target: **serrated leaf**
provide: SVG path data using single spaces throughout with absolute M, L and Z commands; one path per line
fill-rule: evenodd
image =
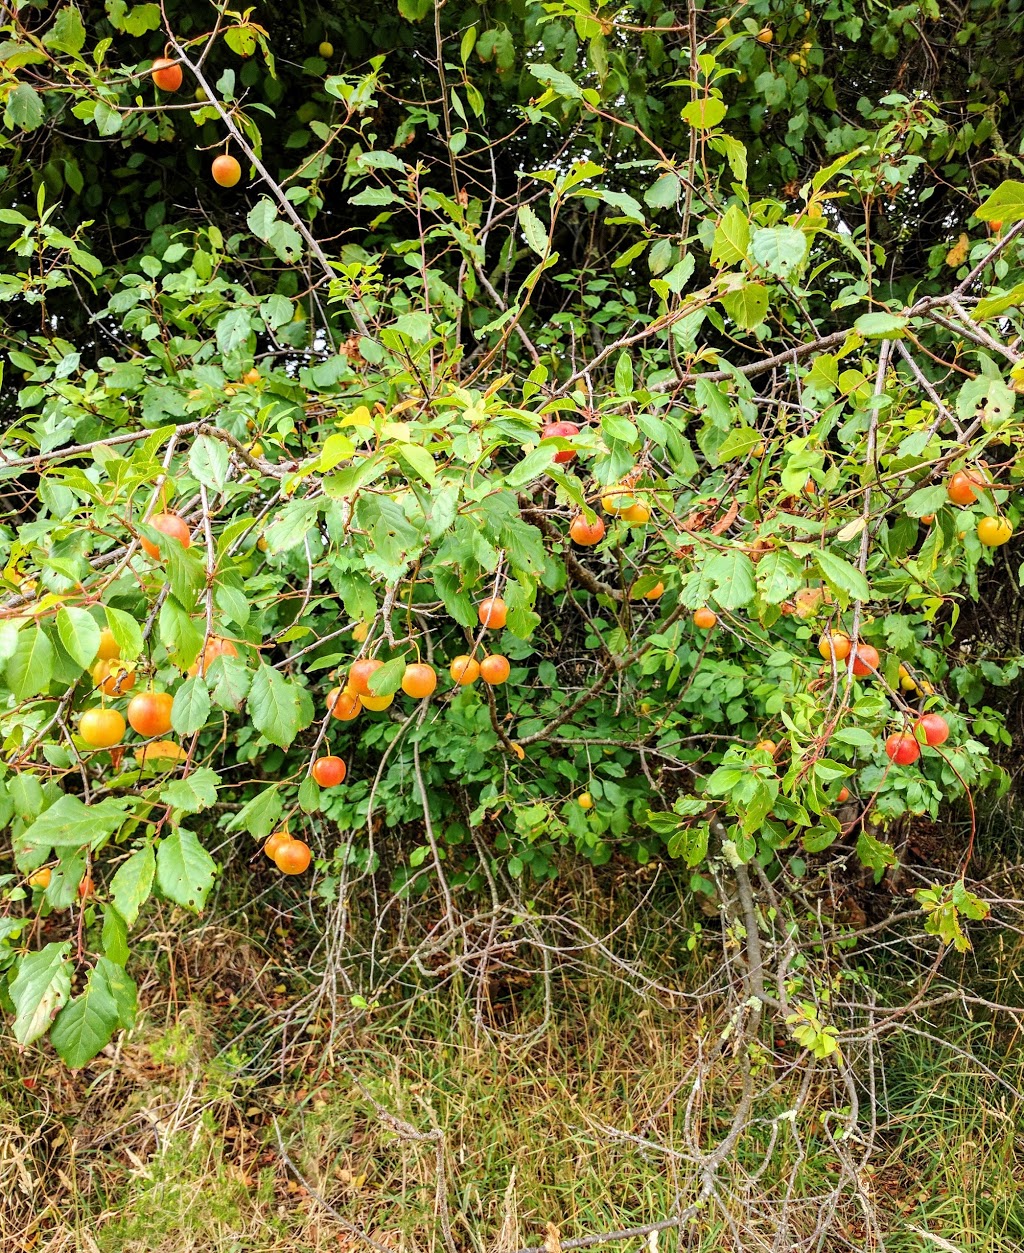
M 672 207 L 677 203 L 681 190 L 681 182 L 678 175 L 670 171 L 661 175 L 644 193 L 644 202 L 653 209 Z
M 50 1039 L 61 1058 L 72 1069 L 81 1068 L 98 1055 L 119 1027 L 134 1024 L 136 998 L 135 985 L 122 966 L 101 957 L 89 975 L 84 991 L 61 1010 L 51 1030 Z
M 393 324 L 394 329 L 409 337 L 413 342 L 424 343 L 429 338 L 432 328 L 431 316 L 423 311 L 415 311 L 400 315 Z
M 185 777 L 168 781 L 161 789 L 160 797 L 162 802 L 186 813 L 200 812 L 216 803 L 218 785 L 221 779 L 216 771 L 207 767 L 202 767 Z
M 250 689 L 251 673 L 243 660 L 239 657 L 222 656 L 214 659 L 207 674 L 207 679 L 212 685 L 212 701 L 217 707 L 231 711 L 239 710 L 247 697 Z
M 264 533 L 268 551 L 275 554 L 286 552 L 302 543 L 314 526 L 323 502 L 315 499 L 303 499 L 291 501 L 280 510 Z
M 713 264 L 720 267 L 731 265 L 746 258 L 750 237 L 750 223 L 738 204 L 732 203 L 716 227 L 713 241 L 711 259 Z
M 909 325 L 909 319 L 904 316 L 881 312 L 865 314 L 858 318 L 854 324 L 855 331 L 866 339 L 874 340 L 883 339 L 896 339 L 903 338 Z
M 862 830 L 857 840 L 856 849 L 857 855 L 862 864 L 873 871 L 875 884 L 879 883 L 888 867 L 894 866 L 899 862 L 894 848 L 889 844 L 879 840 Z
M 763 599 L 770 604 L 778 604 L 787 599 L 803 584 L 804 576 L 803 565 L 790 553 L 782 549 L 771 551 L 762 556 L 756 566 L 756 580 Z
M 824 549 L 815 553 L 815 559 L 824 579 L 834 591 L 846 593 L 852 598 L 858 600 L 868 600 L 870 596 L 870 589 L 867 578 L 850 562 L 829 550 Z
M 22 82 L 7 95 L 4 117 L 4 122 L 8 129 L 13 130 L 31 131 L 41 126 L 45 115 L 43 100 L 33 87 Z
M 46 690 L 53 676 L 54 654 L 53 646 L 40 626 L 27 626 L 18 633 L 15 647 L 6 664 L 6 677 L 8 685 L 16 700 L 23 701 Z
M 725 118 L 728 108 L 725 102 L 717 97 L 708 97 L 692 100 L 681 109 L 681 118 L 694 128 L 702 130 L 707 130 L 716 126 Z
M 519 488 L 533 481 L 546 471 L 553 463 L 558 450 L 554 445 L 546 443 L 537 447 L 511 469 L 505 478 L 506 485 L 511 488 Z
M 386 662 L 369 677 L 368 685 L 375 696 L 386 696 L 398 692 L 407 664 L 403 657 L 397 657 Z
M 283 802 L 278 785 L 272 785 L 262 790 L 245 805 L 226 825 L 226 830 L 244 830 L 258 840 L 265 840 L 272 832 L 283 811 Z
M 210 489 L 220 492 L 227 485 L 230 467 L 230 454 L 225 444 L 207 435 L 200 435 L 195 439 L 189 453 L 189 467 L 197 480 Z
M 216 864 L 193 832 L 179 827 L 159 842 L 156 861 L 156 882 L 162 894 L 173 902 L 197 912 L 202 911 L 216 871 Z
M 64 606 L 58 612 L 56 616 L 57 633 L 67 652 L 83 669 L 87 669 L 95 659 L 100 643 L 100 627 L 89 612 L 78 607 Z
M 723 609 L 737 609 L 748 605 L 756 596 L 755 567 L 746 553 L 737 548 L 726 550 L 711 557 L 705 564 L 703 572 L 713 585 L 712 597 Z
M 86 34 L 81 14 L 77 7 L 68 5 L 58 10 L 53 26 L 43 35 L 42 42 L 45 46 L 73 54 L 79 53 L 85 44 Z
M 264 662 L 256 673 L 251 685 L 247 706 L 253 725 L 266 739 L 282 748 L 287 748 L 298 733 L 310 720 L 303 715 L 303 705 L 299 685 L 286 679 L 275 669 Z
M 1009 224 L 1024 220 L 1024 183 L 1014 180 L 1006 180 L 996 188 L 980 207 L 975 210 L 975 217 L 986 222 L 998 221 Z
M 183 670 L 187 670 L 196 660 L 203 645 L 203 635 L 197 628 L 190 615 L 173 596 L 168 596 L 161 608 L 158 621 L 160 639 L 174 663 Z
M 124 920 L 113 905 L 104 908 L 101 935 L 101 943 L 104 955 L 113 962 L 122 966 L 126 965 L 130 955 L 128 944 L 128 927 Z
M 409 443 L 398 443 L 393 446 L 391 452 L 416 475 L 430 485 L 434 484 L 436 477 L 436 466 L 432 457 L 426 449 L 418 445 Z
M 16 1014 L 12 1028 L 15 1039 L 23 1046 L 27 1046 L 44 1034 L 50 1026 L 55 1014 L 65 1004 L 71 988 L 71 971 L 68 959 L 71 949 L 71 942 L 50 942 L 38 952 L 26 954 L 19 962 L 16 976 L 7 989 Z
M 911 494 L 904 503 L 904 510 L 909 517 L 919 518 L 928 514 L 933 514 L 948 502 L 945 485 L 939 484 L 928 487 L 920 488 Z
M 234 586 L 221 583 L 215 589 L 215 602 L 229 620 L 242 627 L 247 623 L 250 615 L 250 605 L 244 593 Z
M 133 804 L 132 798 L 108 799 L 86 806 L 76 795 L 63 794 L 24 831 L 19 840 L 26 845 L 80 848 L 90 845 L 95 848 L 123 825 L 127 816 L 125 811 Z
M 749 282 L 719 298 L 720 302 L 728 315 L 743 329 L 751 329 L 762 322 L 767 311 L 769 302 L 767 289 L 761 284 Z
M 808 237 L 804 232 L 794 227 L 784 225 L 757 229 L 753 232 L 749 250 L 751 258 L 774 276 L 785 279 L 801 266 L 807 253 Z
M 121 659 L 125 661 L 135 660 L 142 652 L 144 644 L 141 627 L 134 617 L 124 611 L 105 605 L 105 614 L 108 626 L 120 650 Z
M 1018 283 L 1010 291 L 1000 294 L 994 294 L 983 298 L 974 306 L 971 316 L 975 321 L 983 321 L 997 316 L 1014 307 L 1019 307 L 1024 301 L 1024 283 Z
M 342 461 L 352 456 L 355 450 L 355 445 L 349 437 L 343 433 L 337 432 L 328 437 L 321 448 L 318 468 L 321 473 L 329 472 Z
M 146 844 L 135 852 L 119 866 L 110 883 L 110 892 L 115 907 L 128 926 L 134 925 L 142 906 L 150 896 L 155 874 L 155 856 L 152 844 Z
M 305 813 L 312 813 L 320 810 L 320 789 L 315 780 L 310 776 L 306 776 L 300 785 L 297 798 L 299 806 Z
M 211 705 L 209 692 L 204 678 L 197 675 L 185 680 L 175 691 L 171 712 L 171 720 L 174 731 L 180 736 L 190 735 L 202 729 L 209 716 Z
M 533 209 L 528 205 L 519 206 L 517 217 L 527 243 L 533 252 L 542 257 L 546 255 L 548 247 L 548 233 L 541 220 Z
M 567 74 L 546 63 L 534 63 L 529 65 L 529 69 L 535 78 L 561 97 L 569 99 L 582 99 L 582 90 Z

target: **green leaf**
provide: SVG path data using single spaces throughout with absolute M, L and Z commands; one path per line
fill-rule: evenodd
M 216 865 L 193 832 L 179 827 L 159 842 L 156 863 L 156 882 L 162 894 L 173 902 L 197 912 L 202 910 L 215 875 Z
M 410 22 L 417 23 L 423 20 L 433 9 L 433 0 L 398 0 L 398 10 L 402 17 Z
M 254 726 L 271 742 L 283 748 L 287 748 L 301 729 L 309 723 L 311 716 L 305 717 L 303 711 L 302 690 L 298 684 L 288 681 L 273 667 L 262 662 L 252 682 L 248 699 L 248 710 Z
M 623 351 L 619 355 L 616 363 L 614 379 L 616 392 L 619 396 L 626 397 L 631 396 L 634 390 L 634 375 L 631 358 L 627 352 Z M 635 433 L 631 438 L 635 438 Z
M 604 414 L 601 420 L 601 431 L 610 440 L 616 440 L 631 445 L 637 438 L 637 428 L 629 419 L 617 414 Z
M 1024 219 L 1024 183 L 1013 180 L 1008 180 L 999 185 L 975 212 L 975 217 L 985 222 L 1000 221 L 1007 225 Z
M 548 233 L 539 217 L 529 205 L 521 205 L 518 210 L 518 220 L 527 243 L 533 252 L 542 257 L 546 255 L 548 248 Z
M 436 466 L 432 457 L 426 449 L 419 445 L 408 443 L 401 443 L 393 446 L 391 450 L 399 460 L 405 464 L 410 470 L 429 485 L 433 485 L 436 479 Z
M 337 431 L 326 439 L 320 451 L 318 468 L 321 473 L 326 473 L 333 469 L 342 461 L 351 457 L 355 450 L 355 445 L 349 436 Z
M 152 844 L 147 844 L 137 850 L 119 866 L 110 883 L 110 892 L 115 907 L 120 915 L 129 926 L 134 925 L 142 906 L 150 896 L 155 874 L 155 856 Z
M 81 1068 L 98 1055 L 119 1027 L 129 1027 L 134 1024 L 136 1005 L 135 984 L 120 965 L 101 957 L 89 975 L 85 990 L 60 1011 L 51 1031 L 51 1041 L 64 1062 L 72 1069 Z
M 43 35 L 42 42 L 45 46 L 73 54 L 79 53 L 85 44 L 86 34 L 81 13 L 76 7 L 66 6 L 58 10 L 53 27 Z
M 175 665 L 186 671 L 196 660 L 203 645 L 203 636 L 193 621 L 191 616 L 173 596 L 167 596 L 159 614 L 159 635 L 161 641 Z
M 982 375 L 964 382 L 958 394 L 956 405 L 958 416 L 967 424 L 980 417 L 986 430 L 996 430 L 1005 425 L 1014 413 L 1017 395 L 1001 379 Z
M 693 868 L 703 862 L 707 854 L 709 838 L 709 830 L 706 822 L 701 824 L 680 826 L 668 841 L 668 854 L 674 858 L 682 858 L 687 866 Z
M 971 316 L 975 321 L 983 321 L 998 316 L 1011 308 L 1020 306 L 1024 301 L 1024 281 L 1014 286 L 1010 291 L 1000 294 L 994 294 L 983 298 L 974 306 Z
M 68 959 L 71 949 L 70 941 L 48 943 L 44 948 L 21 958 L 16 976 L 7 989 L 16 1014 L 12 1029 L 15 1039 L 24 1047 L 41 1037 L 49 1028 L 54 1016 L 65 1003 L 71 989 L 71 973 Z
M 758 283 L 748 282 L 720 298 L 723 309 L 742 329 L 750 329 L 760 324 L 763 320 L 768 308 L 769 299 L 766 287 Z
M 857 855 L 862 864 L 873 871 L 875 884 L 880 882 L 887 868 L 898 864 L 898 859 L 895 851 L 891 845 L 879 840 L 862 830 L 858 838 L 856 848 Z
M 79 848 L 89 845 L 95 848 L 124 824 L 127 816 L 125 811 L 133 804 L 132 798 L 108 799 L 86 806 L 76 795 L 62 794 L 49 808 L 44 811 L 19 838 L 27 845 Z
M 662 174 L 644 193 L 644 201 L 652 209 L 673 207 L 677 202 L 681 191 L 681 183 L 678 175 L 671 171 Z
M 112 136 L 120 131 L 123 119 L 120 112 L 103 100 L 96 100 L 92 119 L 100 136 L 106 138 Z
M 721 464 L 728 461 L 745 456 L 763 441 L 760 432 L 741 424 L 729 431 L 717 450 L 716 464 Z
M 804 232 L 792 226 L 777 226 L 769 228 L 758 228 L 753 233 L 749 249 L 751 258 L 776 277 L 786 279 L 803 264 L 807 252 L 808 238 Z
M 534 63 L 529 65 L 530 71 L 538 81 L 549 88 L 557 95 L 567 99 L 582 99 L 582 89 L 564 72 L 544 63 Z
M 279 218 L 277 206 L 269 198 L 264 195 L 249 212 L 247 216 L 247 223 L 255 235 L 271 248 L 279 259 L 289 264 L 293 263 L 302 255 L 303 243 L 301 235 L 291 224 Z
M 368 684 L 374 695 L 381 696 L 391 695 L 399 690 L 407 664 L 404 657 L 396 657 L 386 662 L 369 677 Z
M 787 599 L 803 584 L 804 574 L 802 564 L 791 554 L 784 550 L 774 550 L 765 554 L 756 564 L 756 579 L 762 598 L 770 604 L 777 604 Z
M 833 591 L 842 592 L 857 600 L 868 600 L 870 596 L 870 588 L 866 577 L 850 562 L 829 550 L 825 549 L 815 552 L 815 559 L 823 577 Z
M 746 553 L 738 549 L 728 549 L 711 557 L 704 566 L 703 573 L 713 584 L 712 598 L 724 609 L 738 609 L 750 603 L 756 596 L 755 567 Z
M 44 692 L 48 687 L 53 675 L 54 657 L 53 646 L 40 626 L 28 626 L 18 633 L 16 646 L 6 665 L 6 680 L 15 699 L 21 701 Z
M 290 502 L 281 509 L 265 532 L 268 551 L 275 554 L 286 552 L 302 544 L 314 526 L 323 502 L 319 500 L 310 500 L 303 498 Z
M 691 101 L 681 109 L 681 118 L 696 129 L 705 130 L 711 129 L 716 126 L 725 118 L 728 108 L 724 101 L 716 97 L 709 97 Z
M 8 129 L 13 130 L 32 131 L 42 124 L 44 117 L 44 107 L 42 98 L 29 84 L 21 83 L 7 95 L 4 122 Z
M 252 329 L 251 317 L 247 309 L 233 308 L 216 320 L 216 338 L 219 351 L 224 355 L 228 355 L 243 347 L 247 342 Z
M 413 311 L 402 315 L 396 319 L 393 325 L 395 329 L 416 343 L 424 343 L 430 336 L 432 329 L 431 315 L 423 311 Z
M 186 777 L 168 781 L 161 789 L 160 797 L 162 802 L 186 813 L 200 812 L 216 803 L 218 786 L 221 778 L 216 771 L 207 767 L 201 767 Z
M 258 840 L 264 840 L 271 834 L 283 811 L 283 802 L 278 785 L 272 785 L 263 789 L 245 805 L 226 825 L 226 830 L 244 830 Z
M 746 258 L 750 240 L 750 223 L 738 204 L 732 203 L 716 227 L 714 237 L 711 256 L 712 264 L 721 267 L 731 265 Z
M 71 606 L 63 606 L 56 615 L 57 633 L 64 647 L 70 655 L 83 669 L 87 669 L 95 659 L 100 643 L 100 627 L 91 614 L 86 610 Z
M 910 320 L 906 317 L 882 312 L 865 314 L 858 318 L 854 325 L 855 331 L 866 339 L 872 340 L 889 339 L 898 339 L 904 337 Z
M 113 905 L 104 907 L 101 940 L 104 955 L 114 963 L 125 966 L 130 955 L 128 944 L 128 927 L 124 920 Z
M 558 450 L 552 443 L 544 443 L 536 448 L 512 468 L 506 476 L 505 482 L 508 487 L 517 488 L 524 486 L 537 478 L 553 464 Z
M 300 785 L 297 798 L 299 806 L 305 813 L 317 812 L 321 806 L 321 791 L 315 780 L 310 776 L 306 776 Z
M 237 712 L 241 707 L 249 693 L 251 681 L 251 675 L 244 661 L 239 657 L 222 656 L 214 659 L 207 676 L 208 680 L 213 683 L 212 696 L 213 703 L 219 708 Z
M 134 660 L 142 653 L 144 644 L 141 627 L 134 617 L 124 611 L 105 605 L 105 613 L 108 626 L 120 650 L 121 657 L 125 662 Z
M 190 735 L 202 729 L 209 716 L 211 705 L 209 692 L 204 678 L 198 675 L 186 679 L 175 691 L 171 712 L 171 720 L 174 731 L 180 736 Z
M 939 484 L 915 490 L 907 499 L 904 504 L 905 513 L 911 517 L 919 518 L 927 514 L 933 514 L 947 503 L 946 486 Z
M 155 3 L 143 3 L 135 6 L 123 16 L 123 28 L 126 33 L 136 37 L 151 31 L 159 29 L 161 22 L 160 6 Z
M 189 466 L 196 479 L 210 489 L 217 491 L 223 490 L 229 479 L 230 457 L 228 449 L 224 443 L 206 435 L 200 435 L 195 439 L 189 453 Z

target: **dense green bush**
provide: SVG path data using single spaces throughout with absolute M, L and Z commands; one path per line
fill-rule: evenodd
M 311 844 L 325 898 L 343 865 L 376 872 L 379 826 L 403 828 L 407 858 L 391 882 L 402 894 L 493 885 L 495 873 L 544 880 L 566 850 L 600 864 L 616 851 L 681 860 L 704 885 L 708 857 L 800 876 L 816 854 L 856 857 L 879 878 L 897 860 L 886 827 L 1002 777 L 988 754 L 1006 735 L 985 691 L 1017 676 L 1017 658 L 951 651 L 958 612 L 1018 521 L 1022 182 L 1016 182 L 1018 10 L 985 5 L 955 28 L 928 2 L 876 14 L 870 5 L 745 5 L 733 15 L 642 6 L 618 13 L 567 3 L 436 8 L 400 0 L 396 14 L 325 14 L 304 31 L 286 11 L 237 12 L 157 5 L 21 6 L 5 27 L 0 88 L 5 100 L 0 228 L 6 246 L 3 582 L 3 816 L 9 831 L 0 993 L 23 1045 L 47 1032 L 70 1065 L 85 1063 L 135 1012 L 128 937 L 152 892 L 191 910 L 202 908 L 217 868 L 200 837 L 213 811 L 252 849 L 282 825 Z M 169 728 L 144 737 L 80 720 L 96 706 L 118 712 L 145 688 L 173 695 Z M 919 899 L 942 942 L 966 945 L 961 919 L 986 912 L 961 880 Z M 340 722 L 327 701 L 359 656 L 383 661 L 366 690 L 388 707 Z M 508 682 L 457 686 L 446 675 L 456 655 L 508 657 Z M 429 663 L 442 678 L 426 701 L 401 693 L 409 663 Z M 180 92 L 157 91 L 148 69 L 162 49 L 184 67 Z M 320 790 L 309 769 L 330 750 L 348 763 L 345 783 Z M 242 161 L 242 183 L 219 190 L 209 163 L 223 149 Z M 933 747 L 912 738 L 922 712 L 941 713 L 950 737 Z M 478 604 L 495 595 L 508 607 L 504 629 L 482 627 Z M 597 545 L 570 541 L 573 519 L 604 528 Z M 153 526 L 168 514 L 185 521 L 189 545 Z

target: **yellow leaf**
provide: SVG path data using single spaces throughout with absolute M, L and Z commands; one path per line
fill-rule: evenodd
M 955 269 L 960 267 L 966 261 L 969 249 L 969 239 L 966 233 L 961 233 L 957 242 L 949 252 L 946 257 L 946 264 L 951 268 Z

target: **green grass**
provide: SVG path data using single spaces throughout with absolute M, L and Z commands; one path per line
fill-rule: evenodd
M 154 979 L 140 1028 L 116 1053 L 73 1077 L 43 1052 L 23 1059 L 0 1051 L 0 1250 L 57 1253 L 313 1253 L 367 1248 L 345 1228 L 353 1223 L 395 1253 L 502 1253 L 543 1242 L 549 1223 L 566 1239 L 656 1221 L 693 1197 L 682 1160 L 689 1067 L 708 1026 L 686 1001 L 644 994 L 598 964 L 555 973 L 551 1022 L 525 1044 L 480 1030 L 469 991 L 454 984 L 378 1011 L 355 1032 L 339 1031 L 332 1045 L 322 1020 L 302 1024 L 282 1072 L 233 1066 L 240 1055 L 218 1051 L 244 1015 L 225 993 L 226 971 L 262 1005 L 272 1004 L 281 968 L 264 970 L 265 953 L 206 934 L 174 962 L 178 998 L 188 974 L 187 1009 Z M 1024 1238 L 1024 1113 L 1017 1099 L 974 1064 L 908 1032 L 888 1039 L 878 1103 L 879 1143 L 866 1179 L 890 1253 L 952 1249 L 983 1253 L 1018 1253 Z M 792 1106 L 800 1076 L 779 1072 L 757 1109 L 762 1122 L 746 1136 L 722 1180 L 732 1198 L 725 1213 L 702 1213 L 682 1244 L 676 1232 L 662 1235 L 659 1248 L 755 1253 L 772 1246 L 764 1213 L 744 1204 L 739 1167 L 757 1168 L 772 1119 Z M 828 1084 L 818 1080 L 800 1130 L 806 1156 L 798 1161 L 791 1136 L 781 1134 L 755 1194 L 775 1204 L 793 1173 L 798 1197 L 811 1198 L 797 1217 L 797 1229 L 813 1226 L 814 1198 L 836 1179 L 836 1162 L 820 1118 L 836 1104 Z M 687 952 L 685 926 L 622 932 L 623 950 L 653 978 L 696 984 L 721 962 L 710 924 L 694 955 Z M 1015 1038 L 950 1013 L 932 1029 L 1024 1091 L 1024 1064 Z M 542 1024 L 544 1000 L 539 979 L 496 988 L 492 1025 L 513 1036 Z M 738 1089 L 732 1069 L 702 1099 L 701 1135 L 721 1136 Z M 868 1247 L 853 1197 L 841 1203 L 827 1248 Z M 605 927 L 589 892 L 571 907 Z M 607 1246 L 615 1253 L 637 1253 L 636 1239 Z M 295 970 L 287 995 L 299 995 L 306 984 Z

